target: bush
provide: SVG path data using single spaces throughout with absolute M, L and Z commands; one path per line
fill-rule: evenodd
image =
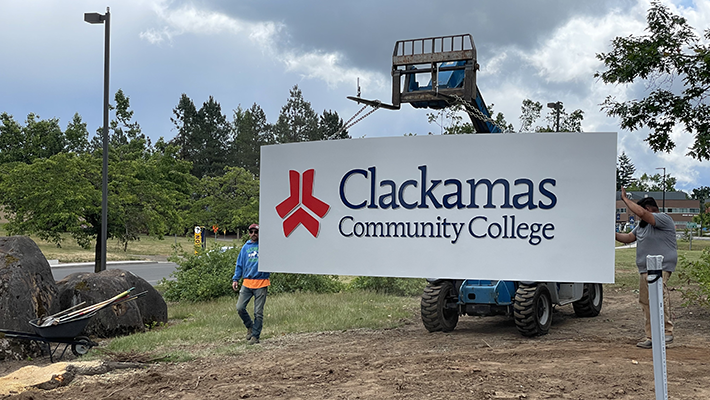
M 160 284 L 164 290 L 163 296 L 170 301 L 203 301 L 236 294 L 232 289 L 231 282 L 241 245 L 223 250 L 215 248 L 197 253 L 183 251 L 179 247 L 169 259 L 179 265 L 172 275 L 176 280 L 170 281 L 163 279 Z M 344 289 L 344 285 L 340 281 L 336 275 L 321 275 L 272 273 L 270 277 L 271 285 L 269 289 L 269 294 L 301 292 L 320 293 L 335 293 Z
M 175 281 L 162 280 L 161 284 L 165 290 L 163 294 L 168 301 L 203 301 L 234 294 L 231 284 L 231 279 L 234 273 L 236 262 L 241 245 L 221 251 L 218 247 L 205 251 L 199 251 L 197 255 L 191 251 L 187 253 L 178 248 L 169 260 L 179 264 L 176 270 L 172 275 Z
M 339 280 L 337 275 L 292 274 L 284 273 L 272 273 L 270 276 L 271 285 L 269 289 L 269 293 L 288 293 L 299 292 L 322 293 L 337 293 L 344 289 L 344 285 Z
M 677 272 L 677 276 L 681 282 L 680 291 L 684 300 L 684 305 L 694 304 L 710 308 L 710 249 L 705 248 L 697 262 L 690 262 L 683 254 L 679 258 Z
M 388 294 L 400 296 L 417 296 L 421 295 L 426 284 L 426 280 L 419 278 L 405 278 L 379 277 L 357 276 L 350 284 L 350 289 L 368 290 L 384 294 Z

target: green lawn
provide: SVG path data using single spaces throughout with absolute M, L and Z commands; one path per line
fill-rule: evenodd
M 140 260 L 152 257 L 166 257 L 172 254 L 174 245 L 178 245 L 185 249 L 191 248 L 195 242 L 192 236 L 167 236 L 161 239 L 142 235 L 139 240 L 130 242 L 125 249 L 116 239 L 110 239 L 107 243 L 107 261 Z M 94 262 L 95 248 L 83 249 L 69 235 L 65 235 L 60 246 L 41 239 L 35 236 L 29 236 L 35 242 L 48 260 L 58 260 L 63 263 L 70 262 Z M 212 246 L 217 242 L 221 246 L 231 245 L 237 237 L 231 236 L 218 235 L 217 241 L 213 233 L 207 237 L 207 247 Z M 0 236 L 7 236 L 6 231 L 0 225 Z

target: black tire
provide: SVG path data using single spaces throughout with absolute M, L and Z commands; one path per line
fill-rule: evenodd
M 434 284 L 430 283 L 425 287 L 421 302 L 421 318 L 426 329 L 430 332 L 435 332 L 439 331 L 448 332 L 452 331 L 456 327 L 459 317 L 458 294 L 452 282 L 448 281 L 445 281 Z
M 520 333 L 524 336 L 534 336 L 547 334 L 550 328 L 552 321 L 552 304 L 549 290 L 545 284 L 520 284 L 516 292 L 514 307 L 514 317 L 516 325 Z
M 602 308 L 603 298 L 603 288 L 602 284 L 596 283 L 585 283 L 584 285 L 583 294 L 581 299 L 573 303 L 573 307 L 576 315 L 579 317 L 594 317 L 598 316 Z
M 71 346 L 71 350 L 74 355 L 78 357 L 86 354 L 90 350 L 92 346 L 92 341 L 87 337 L 81 336 L 74 339 L 76 341 Z

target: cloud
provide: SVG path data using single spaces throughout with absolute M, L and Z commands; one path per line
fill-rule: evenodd
M 203 35 L 216 35 L 224 33 L 239 35 L 244 35 L 257 45 L 262 44 L 272 45 L 279 32 L 283 29 L 283 25 L 271 21 L 261 22 L 251 22 L 232 17 L 222 13 L 197 8 L 192 4 L 187 4 L 174 9 L 170 8 L 170 2 L 160 0 L 153 3 L 152 8 L 159 20 L 166 24 L 160 28 L 150 28 L 140 33 L 140 37 L 153 44 L 172 43 L 174 37 L 186 34 Z
M 161 0 L 153 4 L 153 10 L 165 25 L 161 28 L 149 28 L 140 33 L 140 38 L 156 45 L 167 43 L 172 44 L 176 37 L 182 35 L 216 35 L 227 34 L 246 38 L 267 57 L 282 63 L 289 72 L 295 73 L 306 79 L 318 79 L 324 81 L 331 89 L 344 83 L 353 84 L 360 78 L 361 82 L 379 90 L 385 87 L 387 79 L 381 74 L 360 69 L 344 67 L 345 56 L 339 52 L 327 52 L 320 50 L 294 50 L 288 39 L 287 27 L 282 23 L 271 21 L 248 21 L 222 13 L 198 8 L 193 3 L 171 9 L 171 3 Z
M 537 68 L 540 76 L 551 82 L 565 82 L 587 80 L 602 65 L 595 55 L 606 51 L 610 42 L 614 37 L 627 35 L 632 33 L 639 34 L 645 28 L 644 9 L 637 7 L 632 10 L 626 10 L 623 14 L 618 10 L 614 10 L 602 18 L 592 18 L 585 16 L 577 16 L 572 18 L 558 29 L 534 51 L 530 54 L 521 54 L 524 59 Z

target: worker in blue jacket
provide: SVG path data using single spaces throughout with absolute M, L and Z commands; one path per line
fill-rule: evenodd
M 270 272 L 258 272 L 259 246 L 258 248 L 259 227 L 256 223 L 249 226 L 249 239 L 241 249 L 236 264 L 235 272 L 232 279 L 232 287 L 235 291 L 239 290 L 239 295 L 236 307 L 238 313 L 247 329 L 247 344 L 258 344 L 263 324 L 263 311 L 268 291 Z M 252 297 L 254 298 L 254 321 L 250 316 L 246 308 Z M 241 290 L 239 288 L 239 280 L 243 278 Z

